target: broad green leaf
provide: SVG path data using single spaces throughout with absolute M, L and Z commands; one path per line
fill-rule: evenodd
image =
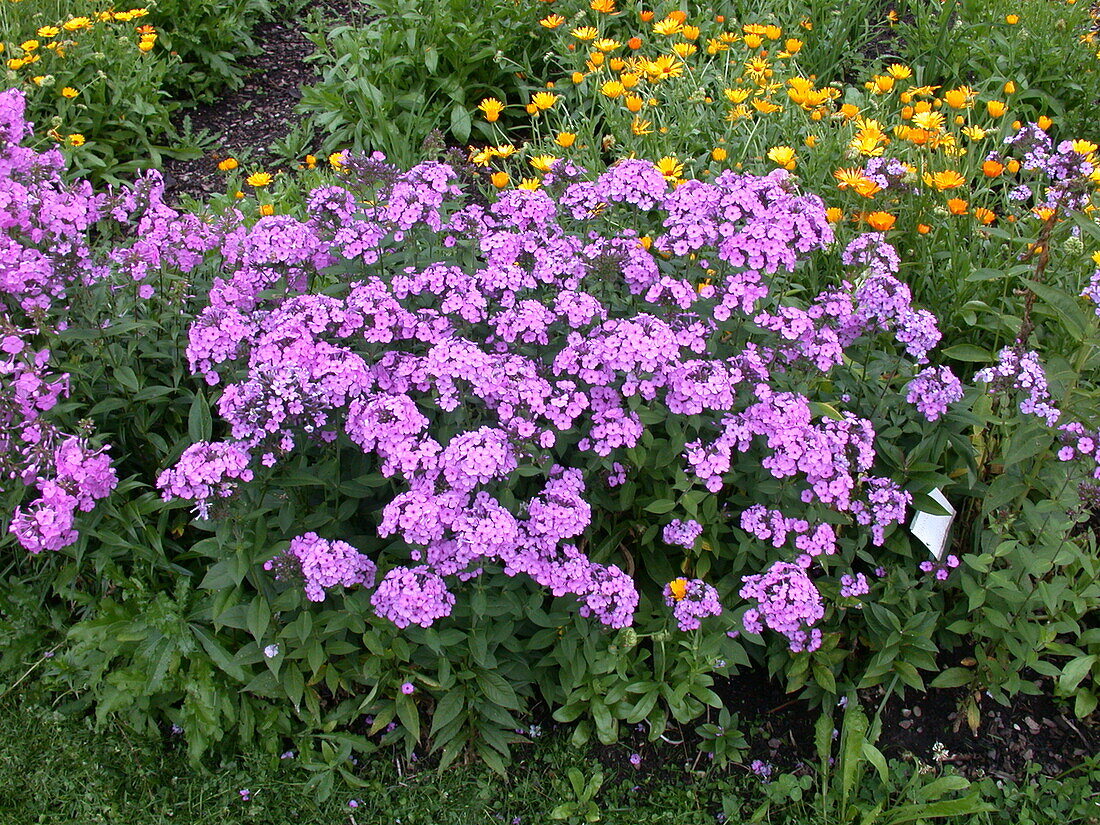
M 1070 661 L 1062 670 L 1058 683 L 1059 690 L 1067 694 L 1072 693 L 1089 673 L 1099 657 L 1095 654 L 1081 656 Z

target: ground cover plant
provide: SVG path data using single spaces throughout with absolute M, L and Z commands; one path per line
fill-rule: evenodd
M 978 63 L 946 89 L 904 26 L 965 27 L 953 5 L 862 18 L 850 9 L 696 10 L 599 1 L 502 6 L 513 55 L 491 52 L 485 28 L 454 20 L 471 40 L 459 49 L 408 8 L 334 32 L 322 42 L 372 43 L 395 60 L 349 96 L 350 46 L 307 102 L 332 140 L 290 175 L 221 159 L 228 194 L 188 209 L 170 205 L 159 173 L 103 192 L 26 120 L 35 98 L 15 89 L 0 94 L 0 190 L 11 208 L 3 225 L 3 513 L 2 671 L 71 699 L 66 706 L 152 734 L 171 728 L 193 761 L 246 748 L 274 759 L 291 747 L 321 799 L 364 782 L 353 766 L 393 747 L 442 769 L 474 757 L 502 775 L 534 734 L 536 713 L 564 725 L 573 745 L 664 739 L 688 726 L 700 758 L 719 772 L 747 761 L 750 745 L 717 689 L 728 676 L 754 670 L 823 711 L 814 744 L 819 768 L 793 768 L 756 812 L 763 819 L 814 785 L 815 815 L 826 820 L 982 815 L 992 788 L 894 775 L 876 744 L 888 700 L 933 686 L 962 688 L 956 724 L 979 728 L 983 706 L 1050 687 L 1087 721 L 1098 700 L 1100 568 L 1094 529 L 1100 459 L 1095 371 L 1100 330 L 1096 145 L 1038 111 L 1029 68 L 1013 78 Z M 592 821 L 604 778 L 585 770 L 564 777 L 557 818 Z M 407 122 L 378 108 L 398 66 L 427 83 Z M 911 519 L 944 514 L 942 493 L 958 512 L 948 542 L 927 546 Z M 878 56 L 831 53 L 827 33 L 887 42 Z M 453 68 L 471 49 L 484 59 L 469 76 Z M 450 129 L 419 145 L 432 125 Z

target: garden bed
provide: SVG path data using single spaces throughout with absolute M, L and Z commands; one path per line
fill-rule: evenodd
M 416 787 L 431 775 L 545 763 L 552 791 L 521 814 L 593 822 L 601 804 L 625 814 L 639 792 L 671 793 L 685 777 L 706 791 L 695 817 L 919 820 L 947 816 L 992 823 L 990 800 L 1027 800 L 1039 775 L 1076 788 L 1100 749 L 1100 505 L 1100 150 L 1091 108 L 1100 96 L 1097 12 L 1050 0 L 1017 9 L 1000 0 L 867 7 L 835 0 L 755 10 L 612 1 L 335 0 L 306 14 L 252 0 L 235 9 L 128 10 L 56 18 L 53 7 L 29 0 L 18 38 L 0 35 L 12 90 L 0 93 L 0 194 L 14 205 L 0 231 L 0 497 L 0 681 L 102 725 L 119 718 L 142 735 L 161 733 L 196 765 L 239 753 L 290 754 L 318 801 L 366 787 Z M 1035 803 L 1061 822 L 1091 821 L 1092 796 Z M 240 84 L 195 107 L 167 95 L 184 72 L 202 89 Z M 229 13 L 247 21 L 238 55 L 223 50 Z M 147 146 L 110 144 L 123 121 Z M 128 68 L 116 77 L 95 68 L 109 58 Z M 172 135 L 203 147 L 159 145 Z

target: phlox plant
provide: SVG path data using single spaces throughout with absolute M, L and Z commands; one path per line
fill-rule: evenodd
M 175 98 L 187 100 L 209 99 L 216 92 L 224 88 L 240 89 L 249 70 L 242 62 L 243 58 L 257 54 L 261 51 L 252 37 L 258 22 L 271 19 L 279 13 L 291 16 L 299 13 L 304 5 L 296 0 L 274 3 L 264 0 L 235 0 L 231 2 L 214 2 L 210 0 L 159 0 L 151 8 L 151 22 L 163 32 L 163 48 L 180 58 L 172 63 L 164 85 Z
M 198 624 L 187 624 L 193 571 L 186 566 L 185 527 L 151 489 L 157 469 L 174 455 L 175 442 L 203 435 L 201 410 L 179 362 L 186 319 L 180 312 L 189 281 L 212 248 L 215 226 L 166 206 L 159 176 L 153 173 L 123 191 L 97 193 L 85 179 L 67 183 L 65 158 L 57 147 L 41 153 L 20 144 L 33 140 L 22 93 L 11 89 L 0 94 L 0 197 L 3 201 L 0 339 L 3 480 L 0 491 L 4 552 L 18 546 L 24 562 L 6 568 L 1 625 L 20 631 L 3 664 L 18 673 L 45 663 L 40 645 L 56 651 L 68 636 L 72 657 L 52 659 L 44 675 L 96 697 L 102 713 L 125 711 L 143 728 L 154 724 L 155 710 L 170 701 L 183 715 L 205 721 L 193 725 L 196 751 L 221 735 L 218 719 L 240 718 L 233 706 L 223 714 L 229 685 L 214 689 L 217 671 L 208 655 L 196 659 L 196 652 L 218 643 Z M 131 620 L 123 642 L 119 622 Z
M 274 491 L 296 488 L 310 465 L 382 491 L 377 513 L 335 497 L 345 537 L 300 537 L 272 564 L 286 583 L 296 574 L 310 597 L 370 566 L 379 568 L 370 608 L 397 627 L 433 627 L 450 615 L 472 579 L 524 576 L 595 623 L 623 629 L 665 601 L 680 633 L 719 615 L 713 629 L 765 639 L 775 655 L 819 652 L 813 667 L 830 685 L 843 660 L 841 618 L 857 611 L 877 563 L 890 554 L 919 576 L 909 541 L 896 531 L 913 499 L 946 476 L 885 465 L 876 458 L 876 428 L 895 418 L 896 437 L 926 451 L 921 421 L 940 419 L 964 391 L 949 369 L 925 366 L 939 336 L 932 315 L 913 306 L 893 249 L 875 232 L 859 237 L 841 256 L 853 275 L 820 295 L 800 297 L 794 272 L 809 253 L 833 241 L 820 199 L 798 192 L 783 169 L 762 178 L 735 174 L 673 188 L 659 170 L 644 161 L 622 161 L 596 177 L 566 163 L 554 169 L 545 191 L 510 191 L 489 206 L 469 201 L 450 166 L 428 162 L 403 173 L 378 157 L 345 157 L 342 183 L 312 192 L 306 220 L 276 215 L 228 233 L 222 246 L 224 268 L 191 330 L 187 355 L 193 370 L 222 392 L 217 407 L 228 428 L 225 439 L 195 443 L 157 481 L 166 498 L 188 498 L 200 520 L 216 522 L 267 504 Z M 293 530 L 295 505 L 285 492 L 275 524 Z M 743 657 L 742 644 L 726 634 L 727 659 Z

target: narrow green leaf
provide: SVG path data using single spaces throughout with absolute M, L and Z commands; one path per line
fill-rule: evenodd
M 209 441 L 212 437 L 212 422 L 210 410 L 203 393 L 199 392 L 195 396 L 191 404 L 188 417 L 188 433 L 192 442 Z

